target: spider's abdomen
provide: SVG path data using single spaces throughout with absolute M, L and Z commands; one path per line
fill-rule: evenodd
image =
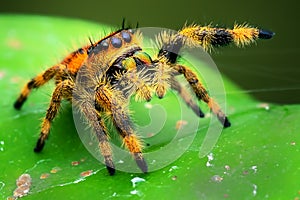
M 66 57 L 61 63 L 62 64 L 66 66 L 68 71 L 71 75 L 75 75 L 78 71 L 82 64 L 84 62 L 88 55 L 88 50 L 89 46 L 88 46 L 81 48 L 75 51 Z

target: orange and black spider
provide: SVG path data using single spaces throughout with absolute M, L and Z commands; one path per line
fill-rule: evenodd
M 58 64 L 54 65 L 31 80 L 25 85 L 14 105 L 15 109 L 20 109 L 30 93 L 32 89 L 40 87 L 51 79 L 55 79 L 56 85 L 52 95 L 48 109 L 42 123 L 40 135 L 34 150 L 39 153 L 43 148 L 50 131 L 51 123 L 58 112 L 62 99 L 68 99 L 82 113 L 98 140 L 98 145 L 110 175 L 116 173 L 112 157 L 112 152 L 109 142 L 109 132 L 104 122 L 104 117 L 109 116 L 123 140 L 124 145 L 129 150 L 142 172 L 147 172 L 148 168 L 142 154 L 142 144 L 133 126 L 126 103 L 132 95 L 136 95 L 138 99 L 150 101 L 153 95 L 163 98 L 169 89 L 176 90 L 186 103 L 199 117 L 204 117 L 203 113 L 196 103 L 190 97 L 190 93 L 177 82 L 176 76 L 183 75 L 193 90 L 199 100 L 203 100 L 226 128 L 231 125 L 228 119 L 219 106 L 210 96 L 194 72 L 188 67 L 177 63 L 180 49 L 185 45 L 195 47 L 201 47 L 208 51 L 214 47 L 224 46 L 232 43 L 238 46 L 248 45 L 258 39 L 270 39 L 275 33 L 245 25 L 235 25 L 233 29 L 219 28 L 208 26 L 191 25 L 183 28 L 174 34 L 162 33 L 158 38 L 160 48 L 156 55 L 151 57 L 141 48 L 141 33 L 137 30 L 124 27 L 108 35 L 97 42 L 85 46 L 71 53 Z

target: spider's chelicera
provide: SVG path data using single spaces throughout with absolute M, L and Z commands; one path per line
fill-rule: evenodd
M 51 123 L 57 114 L 63 99 L 71 101 L 84 117 L 97 139 L 98 146 L 110 175 L 115 174 L 115 167 L 112 157 L 112 152 L 109 140 L 109 132 L 104 121 L 104 117 L 109 117 L 123 140 L 124 145 L 132 155 L 142 172 L 148 172 L 148 167 L 142 153 L 142 143 L 137 135 L 130 117 L 127 104 L 131 96 L 135 95 L 136 99 L 150 101 L 154 94 L 162 99 L 168 90 L 175 90 L 198 117 L 205 117 L 203 113 L 196 102 L 190 96 L 190 92 L 179 83 L 176 77 L 182 75 L 190 86 L 198 99 L 205 102 L 224 127 L 228 127 L 231 125 L 227 117 L 216 102 L 209 95 L 206 89 L 199 80 L 195 72 L 188 66 L 183 65 L 178 62 L 179 52 L 184 45 L 191 47 L 201 47 L 207 51 L 215 47 L 224 46 L 232 43 L 238 46 L 248 45 L 258 39 L 270 39 L 275 33 L 245 25 L 236 25 L 233 29 L 219 28 L 208 26 L 190 25 L 174 33 L 163 32 L 157 36 L 158 53 L 152 57 L 144 51 L 141 44 L 142 40 L 142 35 L 138 29 L 122 28 L 108 35 L 99 41 L 83 47 L 71 53 L 58 64 L 53 66 L 35 77 L 25 85 L 14 105 L 15 109 L 20 109 L 30 93 L 32 89 L 40 87 L 50 80 L 55 79 L 56 85 L 51 98 L 50 103 L 41 127 L 41 132 L 34 151 L 39 153 L 43 148 L 50 131 Z

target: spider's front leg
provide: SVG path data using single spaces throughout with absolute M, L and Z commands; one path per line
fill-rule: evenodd
M 142 144 L 140 140 L 135 133 L 132 122 L 131 121 L 129 115 L 129 111 L 121 105 L 124 103 L 119 101 L 115 99 L 112 103 L 113 119 L 114 123 L 123 139 L 123 142 L 134 158 L 138 166 L 144 174 L 148 171 L 148 167 L 146 162 L 142 154 Z
M 127 107 L 127 103 L 129 98 L 124 98 L 123 94 L 120 91 L 110 88 L 106 85 L 102 85 L 97 88 L 96 93 L 95 99 L 97 106 L 103 108 L 106 112 L 110 113 L 110 116 L 113 122 L 119 133 L 123 139 L 123 143 L 127 148 L 134 158 L 138 166 L 145 174 L 148 170 L 147 164 L 143 157 L 142 152 L 142 146 L 141 142 L 135 133 L 131 119 L 130 121 L 129 111 Z
M 74 85 L 73 81 L 67 79 L 63 81 L 59 83 L 58 83 L 52 95 L 51 99 L 45 118 L 44 118 L 42 123 L 40 135 L 35 148 L 34 149 L 35 152 L 40 152 L 43 148 L 50 131 L 51 123 L 57 114 L 59 110 L 62 98 L 69 99 L 69 101 L 72 97 L 72 93 Z
M 176 64 L 172 67 L 180 73 L 184 75 L 185 78 L 191 86 L 194 91 L 196 95 L 199 100 L 203 100 L 208 105 L 211 110 L 217 117 L 224 127 L 229 127 L 231 124 L 228 119 L 224 113 L 221 109 L 219 105 L 210 97 L 207 91 L 197 77 L 197 75 L 191 70 L 187 67 L 182 65 Z
M 226 28 L 207 26 L 194 25 L 185 27 L 177 33 L 179 34 L 174 37 L 178 39 L 178 36 L 185 37 L 184 43 L 189 46 L 193 47 L 197 47 L 201 46 L 204 50 L 209 51 L 214 47 L 218 47 L 225 46 L 229 44 L 234 44 L 238 47 L 243 47 L 252 43 L 256 40 L 261 39 L 270 39 L 276 34 L 271 31 L 256 28 L 250 26 L 246 24 L 240 25 L 236 24 L 232 29 Z
M 107 129 L 101 117 L 98 113 L 93 103 L 91 103 L 90 98 L 86 98 L 88 99 L 82 100 L 78 103 L 77 99 L 74 103 L 78 105 L 79 110 L 83 113 L 88 122 L 97 138 L 99 143 L 98 145 L 100 149 L 102 156 L 103 154 L 105 164 L 108 171 L 110 175 L 114 175 L 115 173 L 115 169 L 112 157 L 112 152 L 111 147 L 109 142 Z

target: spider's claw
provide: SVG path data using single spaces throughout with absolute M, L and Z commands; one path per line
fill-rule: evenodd
M 229 120 L 226 116 L 222 115 L 217 115 L 218 120 L 220 121 L 224 128 L 226 128 L 231 126 L 231 124 Z
M 108 171 L 110 176 L 113 176 L 115 173 L 115 169 L 107 165 L 106 166 L 106 167 Z
M 224 128 L 230 127 L 231 125 L 231 124 L 228 119 L 229 118 L 225 117 L 224 124 L 223 123 Z
M 105 164 L 107 169 L 109 173 L 110 176 L 111 174 L 111 176 L 115 174 L 115 167 L 113 162 L 111 158 L 111 156 L 107 156 L 109 157 L 105 157 Z
M 195 107 L 191 107 L 193 111 L 198 117 L 203 118 L 205 117 L 205 115 L 202 110 L 198 107 L 194 106 Z
M 205 114 L 201 111 L 200 110 L 199 116 L 200 118 L 204 118 L 205 116 Z
M 15 102 L 14 104 L 14 108 L 17 110 L 20 110 L 23 104 L 26 100 L 27 98 L 21 95 Z
M 200 118 L 204 118 L 205 116 L 205 115 L 201 109 L 199 107 L 196 112 L 196 113 Z
M 37 152 L 35 153 L 41 152 L 45 144 L 45 141 L 40 138 L 39 138 L 37 142 L 35 149 L 34 147 L 34 152 Z
M 148 171 L 148 167 L 146 162 L 142 155 L 142 153 L 134 153 L 134 157 L 136 162 L 138 166 L 141 170 L 143 173 L 147 173 Z

